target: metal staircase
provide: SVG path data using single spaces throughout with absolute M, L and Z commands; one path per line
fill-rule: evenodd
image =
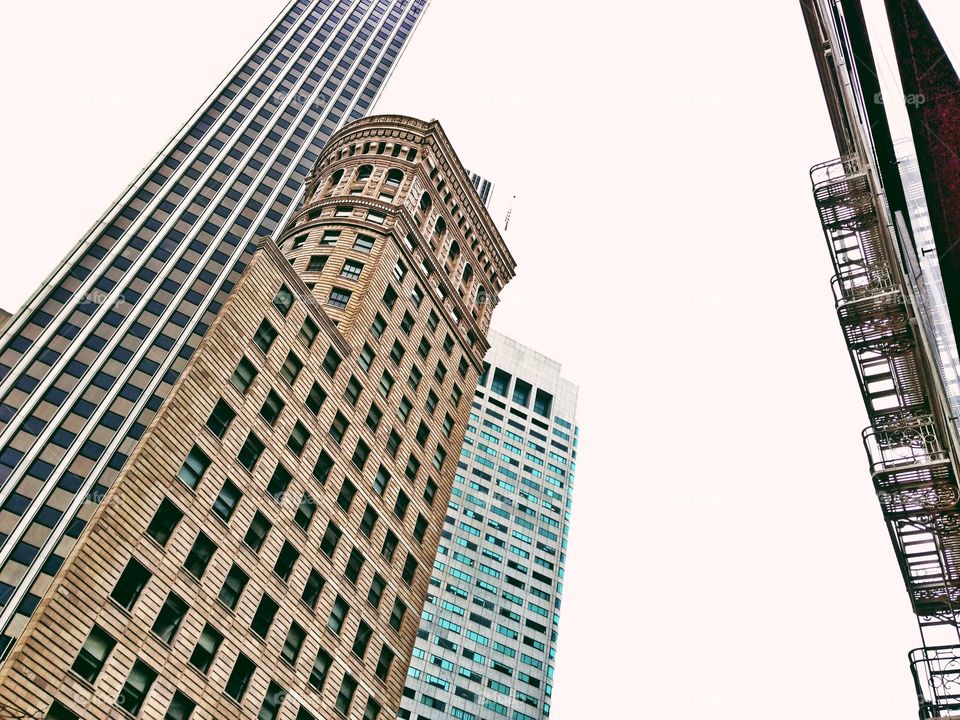
M 937 383 L 936 360 L 927 349 L 920 319 L 916 316 L 912 290 L 905 280 L 901 252 L 878 213 L 878 196 L 869 171 L 852 155 L 815 166 L 811 171 L 814 196 L 835 270 L 832 283 L 838 318 L 854 367 L 870 422 L 863 435 L 874 485 L 925 646 L 910 653 L 910 662 L 919 700 L 921 718 L 943 717 L 960 710 L 960 497 L 945 396 Z

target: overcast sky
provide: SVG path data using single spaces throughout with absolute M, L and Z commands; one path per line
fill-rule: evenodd
M 376 110 L 440 119 L 466 165 L 496 181 L 494 212 L 499 223 L 512 195 L 517 197 L 507 240 L 520 266 L 495 315 L 494 327 L 564 363 L 565 375 L 580 385 L 581 439 L 552 718 L 712 718 L 808 720 L 812 717 L 900 720 L 917 715 L 906 655 L 920 640 L 871 486 L 858 434 L 867 421 L 832 306 L 829 258 L 812 200 L 807 169 L 837 154 L 797 1 L 786 0 L 656 2 L 533 0 L 433 0 Z M 0 65 L 4 90 L 0 306 L 14 310 L 194 110 L 283 5 L 282 0 L 171 0 L 54 2 L 0 4 Z M 923 2 L 948 42 L 960 46 L 960 11 L 955 0 Z

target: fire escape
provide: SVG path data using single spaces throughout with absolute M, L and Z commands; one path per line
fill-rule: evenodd
M 854 154 L 815 166 L 811 171 L 814 196 L 836 273 L 831 281 L 839 321 L 855 370 L 871 425 L 862 432 L 874 485 L 924 643 L 910 654 L 910 663 L 920 705 L 920 718 L 937 718 L 960 712 L 960 500 L 944 397 L 935 379 L 933 361 L 916 311 L 918 299 L 904 276 L 900 251 L 878 211 L 872 176 Z

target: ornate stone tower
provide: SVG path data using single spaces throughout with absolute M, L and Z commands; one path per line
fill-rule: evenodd
M 308 181 L 304 201 L 280 235 L 262 242 L 156 417 L 107 493 L 0 671 L 0 707 L 57 719 L 135 717 L 170 720 L 193 718 L 389 718 L 397 712 L 469 415 L 470 399 L 482 366 L 490 315 L 503 285 L 513 277 L 514 262 L 439 124 L 402 117 L 376 117 L 352 123 L 331 138 Z

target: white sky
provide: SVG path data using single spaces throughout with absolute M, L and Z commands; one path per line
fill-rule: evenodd
M 494 180 L 497 222 L 514 192 L 517 199 L 507 240 L 520 266 L 495 315 L 495 327 L 563 362 L 568 378 L 579 383 L 582 434 L 552 720 L 593 717 L 809 720 L 813 717 L 901 719 L 917 713 L 905 654 L 919 639 L 871 485 L 858 433 L 867 422 L 836 320 L 828 284 L 831 268 L 809 189 L 808 167 L 837 154 L 797 1 L 667 2 L 536 0 L 434 0 L 376 110 L 440 118 L 466 165 Z M 2 133 L 0 306 L 14 310 L 195 108 L 282 6 L 282 0 L 168 0 L 164 2 L 0 3 L 0 71 L 6 98 Z M 947 42 L 960 46 L 960 11 L 955 0 L 924 0 Z

